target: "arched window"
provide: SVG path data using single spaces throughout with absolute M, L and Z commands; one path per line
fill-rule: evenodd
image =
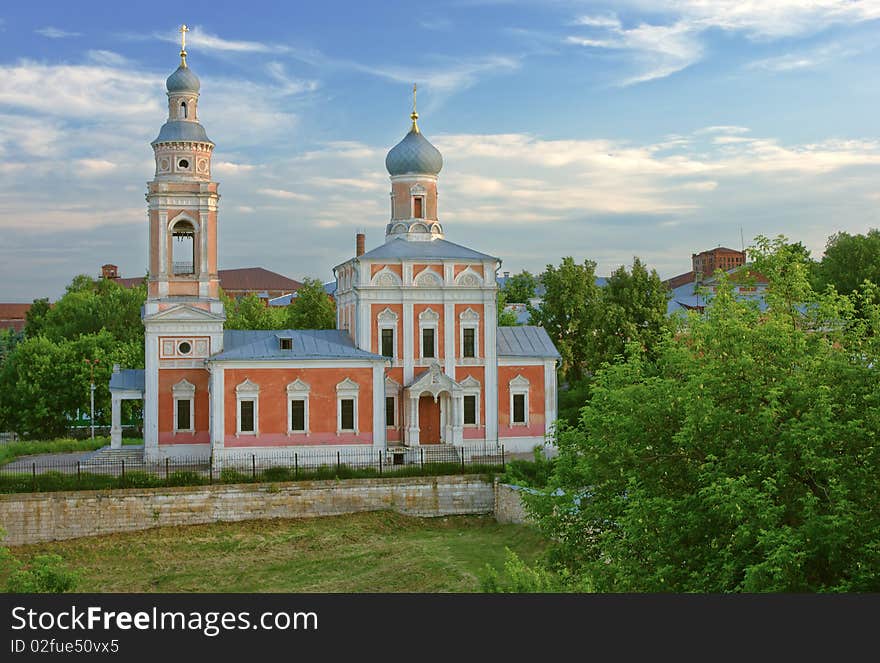
M 182 119 L 187 119 L 187 105 L 185 101 L 180 102 L 179 118 Z
M 172 273 L 176 275 L 191 275 L 195 273 L 195 229 L 189 221 L 183 220 L 175 224 L 172 233 Z

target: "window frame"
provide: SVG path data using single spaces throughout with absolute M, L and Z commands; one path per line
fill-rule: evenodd
M 529 380 L 520 374 L 509 381 L 509 390 L 510 394 L 509 405 L 509 423 L 511 427 L 526 427 L 529 425 L 530 415 L 529 409 L 530 401 L 529 397 L 530 385 Z M 523 407 L 524 421 L 515 421 L 515 396 L 523 396 Z
M 481 385 L 479 381 L 472 376 L 468 376 L 460 382 L 463 391 L 462 404 L 462 425 L 466 428 L 472 428 L 476 429 L 481 427 Z M 464 398 L 472 396 L 475 397 L 475 419 L 474 423 L 466 423 L 464 420 Z
M 195 386 L 184 378 L 177 383 L 172 387 L 173 401 L 173 428 L 174 434 L 183 433 L 195 433 L 194 419 L 195 411 L 194 404 Z M 189 401 L 189 418 L 188 427 L 184 428 L 180 428 L 178 405 L 178 401 Z
M 477 360 L 481 358 L 479 340 L 480 336 L 479 332 L 480 314 L 469 307 L 459 314 L 459 358 L 463 360 Z M 465 330 L 472 330 L 474 339 L 474 353 L 472 357 L 465 354 Z
M 243 435 L 248 436 L 259 436 L 259 395 L 260 389 L 258 385 L 246 378 L 243 382 L 236 386 L 236 437 Z M 253 431 L 246 431 L 242 429 L 242 402 L 253 402 Z
M 359 414 L 359 384 L 347 377 L 336 386 L 337 398 L 337 435 L 344 433 L 350 433 L 359 434 L 358 422 Z M 342 403 L 346 400 L 353 400 L 352 415 L 353 415 L 352 428 L 344 428 L 342 420 Z
M 309 409 L 309 405 L 310 385 L 298 378 L 287 385 L 287 431 L 288 435 L 310 435 Z M 304 430 L 293 430 L 292 401 L 304 401 Z
M 378 348 L 379 354 L 382 354 L 382 341 L 383 331 L 387 330 L 391 330 L 392 334 L 392 355 L 387 357 L 394 362 L 398 359 L 398 322 L 399 318 L 397 313 L 387 307 L 377 315 Z

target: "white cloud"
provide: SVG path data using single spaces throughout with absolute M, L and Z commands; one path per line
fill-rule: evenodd
M 47 38 L 56 39 L 75 37 L 83 36 L 78 32 L 68 31 L 54 27 L 48 26 L 33 31 L 36 33 Z
M 665 77 L 687 68 L 703 58 L 705 32 L 712 30 L 741 33 L 750 39 L 764 41 L 803 36 L 816 33 L 832 25 L 853 25 L 880 18 L 880 2 L 873 0 L 858 2 L 850 0 L 669 0 L 649 4 L 636 0 L 623 3 L 663 14 L 664 18 L 655 23 L 643 21 L 627 26 L 614 14 L 581 16 L 574 22 L 580 29 L 577 34 L 570 34 L 564 39 L 567 43 L 590 48 L 619 50 L 630 54 L 637 72 L 623 78 L 618 83 L 628 85 Z M 840 56 L 842 51 L 831 48 L 810 57 L 793 55 L 765 61 L 763 66 L 778 70 L 795 69 L 815 66 L 816 55 L 826 59 Z
M 196 25 L 189 28 L 186 38 L 187 46 L 194 46 L 201 50 L 210 51 L 245 53 L 274 53 L 287 52 L 288 48 L 282 45 L 276 45 L 253 41 L 226 39 L 207 31 L 200 26 Z M 179 44 L 180 40 L 179 27 L 173 30 L 154 34 L 154 37 L 163 41 Z
M 255 193 L 283 200 L 293 200 L 306 201 L 313 200 L 311 195 L 280 189 L 260 188 Z

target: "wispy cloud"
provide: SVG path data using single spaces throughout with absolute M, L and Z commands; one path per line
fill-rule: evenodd
M 283 45 L 271 44 L 255 41 L 227 39 L 211 33 L 197 25 L 190 28 L 187 34 L 187 43 L 202 50 L 241 53 L 281 53 L 291 50 Z M 154 33 L 153 38 L 172 43 L 180 44 L 180 35 L 177 28 L 166 32 Z
M 76 37 L 82 36 L 82 33 L 65 30 L 50 26 L 41 28 L 37 29 L 36 28 L 35 33 L 44 37 L 52 39 L 58 39 Z
M 815 68 L 836 60 L 853 56 L 863 52 L 864 48 L 860 46 L 848 45 L 837 43 L 829 43 L 810 49 L 757 60 L 749 63 L 748 68 L 753 69 L 760 69 L 777 72 L 784 72 Z
M 566 43 L 593 49 L 611 49 L 629 53 L 637 71 L 620 79 L 618 84 L 629 85 L 665 77 L 689 67 L 702 59 L 705 51 L 705 33 L 712 30 L 740 33 L 754 41 L 767 41 L 814 34 L 832 25 L 852 25 L 880 19 L 880 3 L 875 0 L 856 2 L 848 0 L 734 0 L 664 0 L 650 7 L 664 17 L 657 21 L 626 24 L 615 14 L 583 15 L 575 20 L 576 34 L 568 34 L 564 39 Z M 842 52 L 831 49 L 808 56 L 789 55 L 764 61 L 763 67 L 779 70 L 803 68 L 815 65 L 817 59 L 839 56 Z M 635 0 L 622 4 L 642 6 L 642 2 Z

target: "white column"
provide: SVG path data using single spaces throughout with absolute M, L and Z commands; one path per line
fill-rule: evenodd
M 158 428 L 158 410 L 159 393 L 158 383 L 159 359 L 158 332 L 148 329 L 145 336 L 145 388 L 143 404 L 144 412 L 144 450 L 145 460 L 152 461 L 159 461 Z
M 419 433 L 420 433 L 419 426 L 418 410 L 419 400 L 418 396 L 411 396 L 409 399 L 409 425 L 407 429 L 407 439 L 409 446 L 419 446 L 420 442 Z
M 215 467 L 220 467 L 222 463 L 225 435 L 224 410 L 225 401 L 224 384 L 224 369 L 219 364 L 210 364 L 210 395 L 209 400 L 211 404 L 210 411 L 210 427 L 211 453 L 214 459 Z
M 118 449 L 122 447 L 121 403 L 121 399 L 111 393 L 111 449 Z
M 463 444 L 463 417 L 464 413 L 463 402 L 464 395 L 460 393 L 455 395 L 452 399 L 454 402 L 453 414 L 454 412 L 453 427 L 453 444 L 459 445 Z
M 373 368 L 373 445 L 374 449 L 383 450 L 387 448 L 386 437 L 385 414 L 385 369 L 384 364 L 376 363 Z
M 404 386 L 409 385 L 412 381 L 414 369 L 414 342 L 413 329 L 414 321 L 413 304 L 410 302 L 404 302 L 403 307 L 403 326 L 402 330 L 403 336 L 403 382 Z
M 485 433 L 487 442 L 498 442 L 498 367 L 496 341 L 497 317 L 497 306 L 494 290 L 490 290 L 484 298 L 484 327 L 485 387 Z
M 557 377 L 555 367 L 555 360 L 545 361 L 544 370 L 545 415 L 545 433 L 550 433 L 557 417 Z
M 444 343 L 445 347 L 444 354 L 444 372 L 455 381 L 456 347 L 456 343 L 454 307 L 454 302 L 444 302 Z

